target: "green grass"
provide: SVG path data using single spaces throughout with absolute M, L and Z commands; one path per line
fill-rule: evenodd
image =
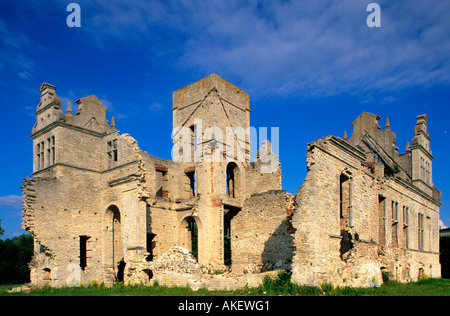
M 205 289 L 194 291 L 188 288 L 178 287 L 170 287 L 157 285 L 151 286 L 129 286 L 121 284 L 111 287 L 107 287 L 102 284 L 84 287 L 49 288 L 42 288 L 34 290 L 29 293 L 6 293 L 12 286 L 0 286 L 0 296 L 10 295 L 19 296 L 133 296 L 276 296 L 280 295 L 287 296 L 399 296 L 450 296 L 450 279 L 425 279 L 418 282 L 408 283 L 401 283 L 393 281 L 388 282 L 377 288 L 362 288 L 340 287 L 336 288 L 329 284 L 324 284 L 320 287 L 302 286 L 292 283 L 290 277 L 290 273 L 280 273 L 275 280 L 266 278 L 263 284 L 256 288 L 246 288 L 234 291 L 209 291 Z

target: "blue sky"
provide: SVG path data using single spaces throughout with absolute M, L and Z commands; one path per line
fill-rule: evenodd
M 448 163 L 450 159 L 450 59 L 450 2 L 441 0 L 377 1 L 381 8 L 381 28 L 369 28 L 366 24 L 368 0 L 316 1 L 200 0 L 133 1 L 105 0 L 95 1 L 17 0 L 0 2 L 0 114 L 1 144 L 0 218 L 6 239 L 21 234 L 21 180 L 32 174 L 32 144 L 30 136 L 41 83 L 46 82 L 55 85 L 64 107 L 82 97 L 94 94 L 109 108 L 107 117 L 115 116 L 117 129 L 138 139 L 140 148 L 155 156 L 170 159 L 172 118 L 171 113 L 172 91 L 212 73 L 216 73 L 249 93 L 251 100 L 251 125 L 257 127 L 280 127 L 280 149 L 283 177 L 283 189 L 294 193 L 301 184 L 306 173 L 306 143 L 328 135 L 341 136 L 352 131 L 351 123 L 364 110 L 381 116 L 380 125 L 389 117 L 392 130 L 396 133 L 399 152 L 404 152 L 407 141 L 411 141 L 417 115 L 427 113 L 433 156 L 433 182 L 442 192 L 441 220 L 450 227 L 450 192 Z M 68 28 L 66 6 L 76 1 L 81 7 L 81 28 Z

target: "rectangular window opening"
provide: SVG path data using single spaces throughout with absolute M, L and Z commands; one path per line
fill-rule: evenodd
M 386 199 L 383 195 L 379 195 L 378 199 L 379 217 L 379 241 L 380 245 L 384 246 L 386 243 Z
M 153 251 L 156 245 L 156 243 L 154 240 L 157 234 L 147 233 L 146 240 L 146 250 L 148 254 L 147 258 L 146 256 L 146 261 L 153 261 L 154 254 Z
M 195 171 L 191 171 L 193 172 L 187 172 L 186 175 L 189 179 L 190 185 L 189 183 L 190 189 L 190 196 L 196 196 L 196 192 L 195 175 Z
M 56 137 L 52 136 L 47 139 L 47 160 L 48 166 L 51 166 L 55 164 L 55 138 Z
M 89 238 L 90 240 L 90 236 L 79 236 L 79 245 L 80 253 L 79 257 L 80 261 L 80 268 L 84 271 L 87 266 L 87 257 L 88 259 L 87 253 L 88 249 L 87 248 L 87 242 Z
M 420 250 L 424 250 L 424 215 L 420 213 L 418 215 L 418 249 Z
M 391 205 L 392 215 L 392 245 L 394 246 L 398 246 L 398 202 L 394 201 L 393 200 Z
M 403 206 L 403 228 L 404 248 L 407 249 L 409 248 L 409 207 Z
M 197 149 L 197 130 L 196 125 L 192 125 L 190 126 L 191 136 L 191 148 L 194 152 L 195 149 Z
M 44 156 L 45 150 L 45 142 L 43 141 L 37 145 L 37 169 L 38 171 L 44 169 L 45 167 L 45 154 Z
M 339 189 L 340 211 L 341 230 L 347 227 L 353 227 L 352 208 L 352 183 L 349 177 L 341 173 L 340 178 Z
M 167 186 L 166 181 L 167 183 L 167 173 L 166 171 L 158 170 L 157 168 L 156 173 L 156 192 L 155 196 L 158 197 L 164 197 L 164 195 L 165 187 Z
M 50 147 L 50 139 L 48 139 L 47 142 L 46 158 L 47 167 L 51 165 L 50 157 L 51 155 L 50 150 L 51 152 Z
M 116 166 L 118 161 L 118 152 L 117 139 L 107 142 L 107 166 L 108 168 L 112 168 Z

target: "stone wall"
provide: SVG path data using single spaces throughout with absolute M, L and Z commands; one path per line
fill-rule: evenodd
M 162 254 L 158 260 L 152 262 L 140 261 L 131 262 L 127 270 L 129 283 L 136 284 L 151 285 L 157 283 L 160 285 L 171 286 L 189 287 L 196 291 L 202 288 L 210 289 L 210 291 L 233 290 L 241 289 L 245 287 L 256 287 L 262 284 L 266 277 L 275 278 L 279 271 L 273 271 L 264 273 L 254 274 L 237 275 L 228 273 L 216 274 L 211 273 L 209 266 L 199 264 L 189 251 L 182 247 L 177 246 L 169 248 L 166 252 Z
M 381 271 L 389 271 L 397 279 L 401 281 L 417 280 L 418 270 L 432 277 L 440 277 L 437 260 L 438 218 L 437 218 L 439 203 L 394 175 L 387 177 L 376 177 L 365 163 L 365 155 L 345 141 L 334 137 L 326 137 L 308 145 L 307 161 L 309 170 L 304 182 L 296 197 L 298 205 L 292 220 L 296 232 L 294 236 L 295 253 L 293 261 L 293 279 L 300 284 L 319 285 L 324 282 L 330 282 L 336 285 L 371 286 L 381 280 Z M 425 248 L 418 248 L 418 225 L 416 218 L 421 211 L 429 219 L 424 237 Z M 349 202 L 344 199 L 344 190 L 349 190 Z M 408 220 L 402 216 L 408 212 Z
M 292 259 L 294 252 L 294 245 L 293 228 L 291 223 L 291 219 L 295 205 L 294 195 L 281 191 L 271 191 L 264 193 L 254 195 L 246 200 L 242 209 L 233 219 L 232 224 L 232 272 L 238 274 L 245 273 L 258 273 L 264 271 L 284 269 L 291 270 Z

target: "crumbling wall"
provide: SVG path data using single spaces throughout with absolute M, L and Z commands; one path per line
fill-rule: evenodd
M 280 190 L 253 195 L 246 200 L 242 209 L 233 219 L 232 234 L 232 271 L 237 274 L 244 273 L 257 273 L 263 271 L 281 269 L 290 270 L 294 252 L 293 243 L 293 228 L 291 224 L 291 218 L 295 208 L 295 200 L 293 195 Z
M 439 277 L 436 247 L 438 204 L 425 194 L 395 175 L 378 175 L 366 162 L 366 154 L 342 139 L 334 137 L 326 137 L 308 145 L 307 158 L 309 171 L 296 197 L 298 206 L 292 220 L 293 225 L 296 230 L 294 237 L 295 252 L 293 260 L 293 280 L 299 284 L 318 285 L 327 281 L 334 284 L 363 287 L 380 285 L 382 271 L 390 272 L 395 279 L 402 281 L 417 280 L 418 270 L 430 276 Z M 421 213 L 426 218 L 426 226 L 421 249 L 418 243 L 418 224 L 417 219 Z
M 23 180 L 24 209 L 23 216 L 23 227 L 33 236 L 35 244 L 35 252 L 30 266 L 32 283 L 39 286 L 47 285 L 56 286 L 67 285 L 68 280 L 73 277 L 84 285 L 91 280 L 108 283 L 114 280 L 112 273 L 115 263 L 107 258 L 112 258 L 109 253 L 113 243 L 111 234 L 106 232 L 111 229 L 112 222 L 108 222 L 107 212 L 110 207 L 118 207 L 117 220 L 121 223 L 121 228 L 114 237 L 123 250 L 115 252 L 122 253 L 125 261 L 127 260 L 127 249 L 145 248 L 146 218 L 145 203 L 142 198 L 145 187 L 145 171 L 141 159 L 141 153 L 135 140 L 127 135 L 109 134 L 104 140 L 99 140 L 92 136 L 86 136 L 83 142 L 90 143 L 96 156 L 94 165 L 89 170 L 85 164 L 91 157 L 80 163 L 80 155 L 59 155 L 58 157 L 65 157 L 63 161 L 57 159 L 55 164 L 34 174 L 32 178 Z M 116 138 L 119 145 L 119 158 L 115 167 L 106 170 L 106 142 Z M 75 150 L 76 145 L 64 140 L 71 137 L 59 131 L 57 140 L 62 152 L 64 144 Z M 82 256 L 86 259 L 83 264 Z M 82 245 L 84 239 L 86 245 Z
M 278 158 L 276 155 L 276 161 L 274 165 L 271 161 L 267 162 L 262 162 L 260 159 L 254 162 L 246 168 L 246 172 L 245 185 L 243 188 L 246 197 L 251 195 L 265 192 L 273 190 L 282 190 L 282 179 L 281 170 L 280 166 L 278 162 Z
M 56 167 L 52 170 L 48 170 L 47 175 L 30 179 L 24 181 L 25 208 L 23 227 L 34 237 L 34 255 L 30 267 L 32 271 L 31 278 L 32 283 L 38 285 L 49 285 L 54 286 L 66 284 L 66 280 L 71 273 L 70 263 L 80 264 L 80 236 L 92 236 L 89 245 L 89 257 L 99 263 L 102 257 L 101 248 L 97 246 L 99 239 L 98 232 L 100 228 L 100 214 L 97 209 L 98 205 L 96 198 L 98 194 L 99 177 L 92 173 L 86 174 L 78 170 L 72 170 L 69 174 L 60 167 Z M 83 272 L 87 278 L 97 278 L 101 277 L 92 268 Z M 90 261 L 90 266 L 93 266 L 93 261 Z
M 129 264 L 127 268 L 128 282 L 131 284 L 137 284 L 150 285 L 156 282 L 161 285 L 172 286 L 189 287 L 194 290 L 198 290 L 202 288 L 206 288 L 212 291 L 217 290 L 235 290 L 243 288 L 246 286 L 255 287 L 261 285 L 266 277 L 276 278 L 278 271 L 274 271 L 257 274 L 236 275 L 228 273 L 218 274 L 211 274 L 209 266 L 199 264 L 190 252 L 182 247 L 176 246 L 169 249 L 157 260 L 153 262 L 139 261 L 134 261 Z
M 364 155 L 356 149 L 352 150 L 347 143 L 337 138 L 328 137 L 309 144 L 307 158 L 309 171 L 302 186 L 299 190 L 296 199 L 299 204 L 293 218 L 293 225 L 296 229 L 295 238 L 295 244 L 296 250 L 293 261 L 293 280 L 298 283 L 317 286 L 328 281 L 335 285 L 368 286 L 374 282 L 381 282 L 381 273 L 377 258 L 377 246 L 373 243 L 369 243 L 377 227 L 371 211 L 375 208 L 377 183 L 363 165 Z M 360 248 L 374 255 L 366 255 L 358 256 Z

